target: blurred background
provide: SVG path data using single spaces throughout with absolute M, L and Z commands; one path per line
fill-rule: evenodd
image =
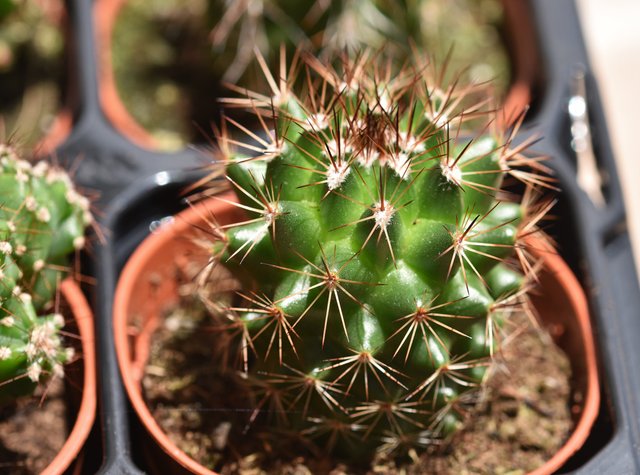
M 636 268 L 640 268 L 640 149 L 637 142 L 640 138 L 640 25 L 640 0 L 576 0 L 590 59 L 597 78 L 605 110 L 611 140 L 618 167 L 618 172 L 625 196 L 629 226 L 634 247 Z
M 113 57 L 101 52 L 101 58 L 108 58 L 112 64 L 101 60 L 101 67 L 109 71 L 113 68 L 114 93 L 119 95 L 126 110 L 161 150 L 176 150 L 195 140 L 202 140 L 203 132 L 192 124 L 199 124 L 204 131 L 218 105 L 219 88 L 211 86 L 220 80 L 220 71 L 224 72 L 224 79 L 250 81 L 252 70 L 242 61 L 253 58 L 253 45 L 270 38 L 275 45 L 284 40 L 295 40 L 298 30 L 290 31 L 265 10 L 250 42 L 237 32 L 251 19 L 240 15 L 221 39 L 219 27 L 207 8 L 225 0 L 127 0 L 113 27 Z M 36 146 L 44 135 L 64 119 L 58 113 L 65 100 L 66 71 L 65 67 L 64 0 L 0 0 L 0 138 L 12 138 L 29 146 Z M 640 268 L 640 153 L 634 143 L 639 133 L 637 116 L 640 106 L 640 0 L 574 0 L 578 6 L 585 38 L 604 104 L 612 143 L 627 204 L 629 229 L 635 246 L 636 265 Z M 385 10 L 385 0 L 374 0 L 370 4 L 379 6 L 378 14 L 389 20 L 381 30 L 366 25 L 367 12 L 345 8 L 340 16 L 350 27 L 338 22 L 325 29 L 336 37 L 340 48 L 351 39 L 340 34 L 359 26 L 356 32 L 366 44 L 375 46 L 389 36 L 402 45 L 408 34 L 437 59 L 445 56 L 451 44 L 441 38 L 456 37 L 454 70 L 481 58 L 468 72 L 476 80 L 485 76 L 499 78 L 498 91 L 505 90 L 510 81 L 507 52 L 500 40 L 501 7 L 497 0 L 437 0 L 424 2 L 420 21 L 411 21 L 418 17 Z M 296 22 L 306 15 L 304 7 L 298 18 L 295 11 L 288 12 Z M 360 3 L 335 1 L 335 5 L 356 5 Z M 286 4 L 286 0 L 277 0 L 264 5 Z M 317 37 L 314 27 L 306 33 Z M 241 0 L 224 5 L 243 5 Z M 263 74 L 254 66 L 260 79 Z M 458 14 L 450 14 L 455 6 Z

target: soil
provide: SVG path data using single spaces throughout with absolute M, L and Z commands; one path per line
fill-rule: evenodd
M 8 475 L 28 475 L 41 473 L 46 466 L 51 462 L 63 446 L 67 436 L 66 414 L 64 396 L 64 382 L 58 378 L 54 378 L 45 386 L 39 388 L 33 397 L 22 399 L 16 403 L 0 410 L 0 473 Z
M 350 468 L 326 459 L 298 456 L 305 451 L 292 447 L 290 457 L 272 455 L 270 441 L 242 434 L 246 419 L 246 397 L 233 382 L 217 375 L 213 363 L 215 354 L 210 325 L 204 310 L 192 301 L 184 301 L 180 308 L 172 312 L 154 334 L 150 357 L 143 382 L 144 393 L 152 413 L 160 425 L 182 450 L 200 463 L 224 474 L 329 474 L 334 475 L 352 473 L 384 474 L 524 474 L 541 465 L 552 456 L 567 438 L 573 425 L 570 412 L 570 365 L 566 357 L 547 334 L 528 324 L 512 333 L 503 346 L 500 363 L 489 379 L 484 397 L 468 418 L 469 422 L 451 440 L 434 447 L 420 455 L 409 453 L 409 460 L 377 459 L 367 470 Z

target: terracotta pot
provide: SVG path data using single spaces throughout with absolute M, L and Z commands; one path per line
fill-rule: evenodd
M 80 452 L 93 426 L 96 410 L 96 377 L 93 314 L 81 290 L 76 282 L 69 277 L 61 285 L 62 296 L 69 306 L 80 336 L 82 351 L 82 379 L 81 384 L 82 392 L 76 420 L 70 433 L 60 452 L 44 471 L 43 475 L 61 474 L 70 467 L 76 459 L 80 465 L 83 457 Z
M 196 231 L 195 224 L 202 226 L 207 213 L 213 213 L 221 223 L 237 221 L 241 216 L 236 208 L 219 200 L 213 199 L 186 210 L 145 240 L 132 255 L 121 274 L 115 297 L 113 323 L 117 356 L 125 387 L 135 411 L 153 440 L 174 461 L 167 464 L 154 455 L 155 462 L 162 463 L 162 473 L 167 473 L 170 465 L 176 473 L 188 471 L 201 474 L 215 474 L 190 458 L 176 446 L 153 418 L 142 394 L 141 381 L 148 356 L 151 337 L 166 312 L 179 302 L 178 290 L 175 278 L 176 272 L 203 251 L 196 247 L 190 238 Z M 586 298 L 578 282 L 562 259 L 542 242 L 535 241 L 531 244 L 536 253 L 544 260 L 545 268 L 541 276 L 542 296 L 534 299 L 542 319 L 542 324 L 553 329 L 553 334 L 558 336 L 557 342 L 569 356 L 573 372 L 573 393 L 583 404 L 572 409 L 576 422 L 575 429 L 565 445 L 543 466 L 532 473 L 539 475 L 552 473 L 566 462 L 585 442 L 598 413 L 600 397 L 595 349 Z
M 117 91 L 112 64 L 112 56 L 111 49 L 113 29 L 119 12 L 127 0 L 98 0 L 94 7 L 94 22 L 96 26 L 98 53 L 98 64 L 100 103 L 103 111 L 108 119 L 117 130 L 139 146 L 152 149 L 157 147 L 157 143 L 153 136 L 139 124 L 131 115 L 121 100 Z
M 538 52 L 536 33 L 531 18 L 529 2 L 524 1 L 502 0 L 504 10 L 507 45 L 512 63 L 512 78 L 511 85 L 503 104 L 500 118 L 504 123 L 509 124 L 531 104 L 533 97 L 532 91 L 539 79 L 540 59 Z
M 540 316 L 542 325 L 548 328 L 556 343 L 567 355 L 571 363 L 573 400 L 582 401 L 582 405 L 574 405 L 571 410 L 575 425 L 574 431 L 566 442 L 549 461 L 528 475 L 541 475 L 550 474 L 561 468 L 568 459 L 581 448 L 587 439 L 598 415 L 600 403 L 600 387 L 595 345 L 587 300 L 581 286 L 568 266 L 546 241 L 532 239 L 530 243 L 531 249 L 544 261 L 544 269 L 540 276 L 540 291 L 532 296 L 533 303 Z
M 534 31 L 526 0 L 502 0 L 504 10 L 507 47 L 510 51 L 513 74 L 512 83 L 503 104 L 501 118 L 504 123 L 511 123 L 531 102 L 533 85 L 538 76 L 539 64 Z M 154 149 L 158 146 L 156 139 L 130 114 L 120 97 L 116 86 L 112 62 L 112 35 L 119 12 L 128 0 L 98 0 L 94 8 L 97 35 L 100 100 L 103 111 L 115 128 L 139 146 Z
M 38 142 L 34 149 L 36 156 L 41 157 L 45 157 L 54 153 L 57 147 L 61 145 L 70 134 L 73 124 L 73 116 L 69 108 L 65 108 L 59 112 L 54 119 L 49 130 L 44 138 Z

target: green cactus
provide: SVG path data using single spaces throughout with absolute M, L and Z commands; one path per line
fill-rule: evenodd
M 447 86 L 434 79 L 442 75 L 420 62 L 399 70 L 379 55 L 363 54 L 336 70 L 310 57 L 306 69 L 292 65 L 290 71 L 305 70 L 308 88 L 298 90 L 296 77 L 269 77 L 270 95 L 248 92 L 245 104 L 256 114 L 265 129 L 257 133 L 228 118 L 218 132 L 225 177 L 236 191 L 237 204 L 248 216 L 241 222 L 216 227 L 211 248 L 214 262 L 231 271 L 243 286 L 232 304 L 220 304 L 214 318 L 228 334 L 225 361 L 235 361 L 256 398 L 255 419 L 267 406 L 275 410 L 277 426 L 325 444 L 354 460 L 373 451 L 423 445 L 453 432 L 460 424 L 465 407 L 481 387 L 500 337 L 500 328 L 515 306 L 526 304 L 526 278 L 517 268 L 532 269 L 522 238 L 534 231 L 543 214 L 530 204 L 533 187 L 550 186 L 550 180 L 537 172 L 544 168 L 537 159 L 522 156 L 523 146 L 509 149 L 519 121 L 507 133 L 500 130 L 481 86 Z M 501 187 L 506 176 L 518 178 L 530 188 L 526 202 L 507 201 Z
M 67 254 L 84 246 L 84 229 L 92 220 L 88 200 L 77 192 L 65 172 L 44 162 L 33 165 L 19 157 L 12 147 L 0 144 L 0 400 L 1 404 L 30 393 L 49 376 L 63 374 L 63 364 L 72 357 L 72 349 L 64 347 L 58 331 L 64 326 L 64 319 L 53 304 L 57 286 L 67 267 Z

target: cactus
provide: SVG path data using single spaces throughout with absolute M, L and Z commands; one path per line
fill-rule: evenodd
M 57 284 L 67 268 L 67 254 L 84 246 L 84 229 L 92 220 L 88 200 L 77 192 L 65 172 L 44 162 L 33 165 L 19 157 L 12 147 L 0 145 L 0 404 L 30 393 L 50 375 L 62 376 L 64 364 L 73 357 L 73 348 L 65 348 L 59 333 L 65 322 L 54 304 Z
M 235 297 L 222 298 L 213 310 L 226 360 L 240 372 L 256 403 L 251 421 L 275 413 L 274 424 L 355 460 L 374 451 L 422 446 L 452 433 L 461 423 L 466 408 L 482 386 L 501 337 L 501 327 L 516 307 L 525 307 L 533 264 L 523 241 L 533 231 L 549 206 L 532 205 L 535 189 L 552 186 L 540 159 L 521 154 L 527 144 L 509 147 L 523 117 L 503 132 L 482 85 L 442 84 L 444 73 L 416 59 L 413 65 L 398 69 L 381 55 L 362 54 L 343 63 L 339 70 L 308 56 L 304 68 L 295 63 L 276 80 L 264 66 L 271 92 L 265 95 L 252 92 L 228 102 L 248 106 L 264 129 L 256 132 L 227 117 L 217 132 L 223 170 L 217 167 L 237 194 L 237 201 L 216 197 L 242 210 L 247 218 L 233 224 L 212 222 L 211 263 L 232 273 L 242 286 Z M 509 176 L 526 183 L 525 200 L 518 202 L 501 188 Z M 295 72 L 302 69 L 307 87 L 301 89 Z

